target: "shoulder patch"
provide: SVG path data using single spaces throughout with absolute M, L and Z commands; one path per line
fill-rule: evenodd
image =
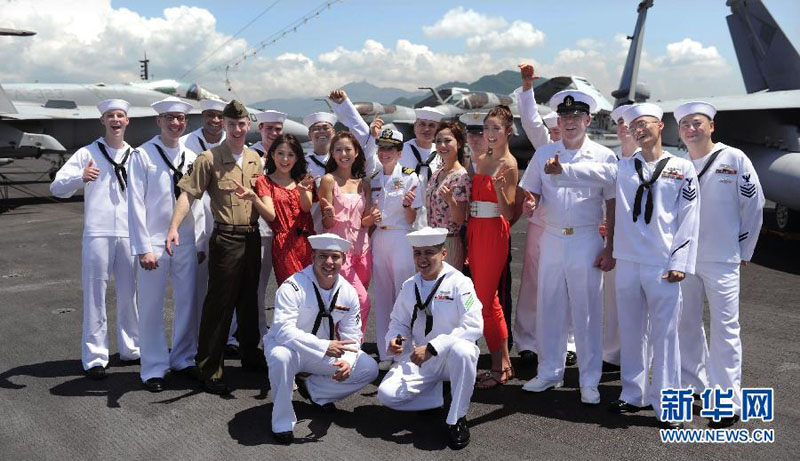
M 415 172 L 415 170 L 411 168 L 404 167 L 403 169 L 402 167 L 402 173 L 406 175 L 409 175 Z
M 473 305 L 474 303 L 474 297 L 472 292 L 470 291 L 471 292 L 466 292 L 461 294 L 463 301 L 465 311 L 469 311 Z
M 694 178 L 688 177 L 686 179 L 685 177 L 686 185 L 682 190 L 682 195 L 685 200 L 690 201 L 694 200 L 697 196 L 697 190 L 692 184 Z
M 299 292 L 300 290 L 300 289 L 296 283 L 292 280 L 290 279 L 286 279 L 288 280 L 284 281 L 284 284 L 287 284 L 293 288 L 295 292 Z
M 374 179 L 379 175 L 380 171 L 381 170 L 376 170 L 370 177 L 370 179 Z
M 186 173 L 187 176 L 191 176 L 193 169 L 194 163 L 190 163 L 187 168 Z

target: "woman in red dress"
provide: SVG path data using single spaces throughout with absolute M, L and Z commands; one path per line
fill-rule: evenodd
M 508 107 L 503 105 L 494 108 L 488 113 L 484 122 L 484 136 L 488 145 L 488 151 L 475 159 L 476 167 L 472 180 L 470 215 L 467 228 L 468 256 L 470 269 L 477 295 L 483 306 L 484 336 L 491 354 L 492 368 L 479 376 L 476 386 L 481 389 L 488 389 L 504 383 L 514 375 L 510 360 L 508 346 L 508 331 L 502 308 L 499 302 L 497 289 L 509 252 L 510 221 L 514 215 L 515 192 L 518 179 L 518 171 L 516 161 L 509 151 L 508 139 L 512 132 L 513 117 Z
M 258 178 L 255 185 L 255 192 L 244 197 L 251 199 L 258 212 L 268 224 L 274 233 L 272 244 L 272 259 L 277 285 L 281 284 L 290 276 L 311 264 L 312 260 L 310 245 L 307 236 L 313 234 L 313 224 L 310 212 L 312 201 L 313 178 L 306 171 L 307 165 L 302 148 L 297 138 L 290 134 L 282 134 L 275 139 L 266 155 L 266 170 L 267 174 Z

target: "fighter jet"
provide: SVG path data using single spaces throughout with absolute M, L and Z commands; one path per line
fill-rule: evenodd
M 783 231 L 800 229 L 800 55 L 760 0 L 726 0 L 732 13 L 726 17 L 747 93 L 743 95 L 696 98 L 691 100 L 702 99 L 715 105 L 718 111 L 715 117 L 716 127 L 713 139 L 738 148 L 747 154 L 756 169 L 767 199 L 775 203 L 774 219 L 770 214 L 765 222 Z M 665 126 L 662 136 L 665 145 L 683 147 L 678 134 L 678 128 L 671 111 L 688 100 L 654 101 L 666 111 L 663 118 Z M 636 97 L 636 76 L 634 72 L 625 77 L 617 93 L 617 105 L 624 102 L 642 99 L 640 94 Z M 643 13 L 652 5 L 652 0 L 640 3 L 640 18 L 629 53 L 629 61 L 638 60 L 644 23 Z

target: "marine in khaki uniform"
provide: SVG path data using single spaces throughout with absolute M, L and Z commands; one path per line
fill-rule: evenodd
M 244 367 L 251 370 L 265 369 L 264 355 L 259 348 L 259 337 L 257 303 L 257 292 L 260 267 L 260 237 L 257 224 L 258 214 L 250 201 L 239 198 L 235 193 L 237 185 L 252 187 L 262 172 L 261 162 L 256 152 L 244 146 L 246 134 L 250 127 L 249 114 L 242 104 L 234 100 L 226 105 L 223 112 L 226 135 L 226 142 L 198 156 L 191 172 L 183 177 L 179 184 L 182 192 L 176 204 L 166 241 L 167 251 L 172 254 L 172 245 L 180 245 L 178 228 L 193 202 L 207 192 L 211 200 L 211 209 L 214 219 L 214 229 L 209 242 L 209 284 L 202 312 L 196 361 L 205 391 L 217 394 L 229 393 L 229 389 L 223 380 L 223 354 L 234 309 L 237 315 L 241 360 Z

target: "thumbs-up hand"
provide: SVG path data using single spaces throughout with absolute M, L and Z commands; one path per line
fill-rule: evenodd
M 376 224 L 381 221 L 382 215 L 379 209 L 376 205 L 373 205 L 366 214 L 362 216 L 362 227 L 370 227 Z
M 532 217 L 537 205 L 536 198 L 529 190 L 525 190 L 525 201 L 523 205 L 523 209 L 525 213 L 528 217 Z
M 327 217 L 333 218 L 335 211 L 333 205 L 324 198 L 320 198 L 320 208 L 323 219 Z
M 414 185 L 404 196 L 402 202 L 403 207 L 407 208 L 411 206 L 416 197 L 415 191 L 418 185 Z
M 560 154 L 556 153 L 553 158 L 549 159 L 546 163 L 544 169 L 545 173 L 550 175 L 561 174 L 563 170 L 562 166 L 559 161 L 559 155 Z
M 90 159 L 89 163 L 87 164 L 82 173 L 82 179 L 84 183 L 96 180 L 99 176 L 100 170 L 96 167 L 94 165 L 93 159 Z

